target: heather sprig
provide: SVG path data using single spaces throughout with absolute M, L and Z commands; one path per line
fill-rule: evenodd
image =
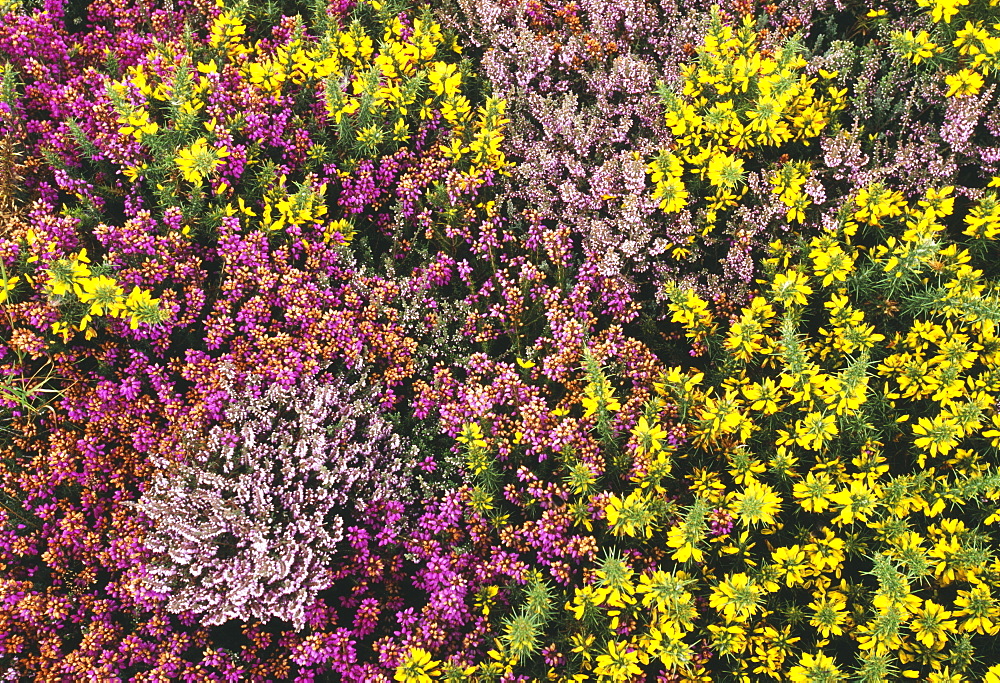
M 234 619 L 267 621 L 276 617 L 301 630 L 317 594 L 333 585 L 329 565 L 354 519 L 389 501 L 407 501 L 411 462 L 401 440 L 368 397 L 365 384 L 304 382 L 291 390 L 275 385 L 265 389 L 251 377 L 242 391 L 227 383 L 221 387 L 231 395 L 225 414 L 226 426 L 214 426 L 202 443 L 193 443 L 181 462 L 157 461 L 161 470 L 135 506 L 151 520 L 151 530 L 144 543 L 161 558 L 149 567 L 148 588 L 166 596 L 168 609 L 177 613 L 193 612 L 210 625 Z

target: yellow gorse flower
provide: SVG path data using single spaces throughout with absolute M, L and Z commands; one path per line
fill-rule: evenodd
M 465 444 L 470 448 L 486 448 L 487 444 L 480 425 L 476 423 L 466 423 L 463 427 L 457 439 L 461 443 Z
M 745 573 L 728 574 L 725 579 L 713 588 L 709 600 L 709 605 L 713 608 L 717 609 L 727 622 L 745 622 L 760 609 L 760 600 L 764 594 L 763 588 L 755 582 Z
M 118 123 L 126 124 L 118 130 L 120 134 L 133 136 L 137 140 L 141 140 L 144 136 L 155 135 L 159 128 L 158 124 L 150 119 L 149 111 L 143 110 L 137 110 L 132 113 L 118 118 Z
M 90 260 L 86 254 L 86 249 L 82 249 L 68 258 L 57 259 L 45 270 L 48 277 L 48 292 L 55 297 L 63 297 L 73 291 L 76 286 L 91 276 L 91 271 L 89 266 Z
M 714 185 L 726 189 L 731 189 L 743 183 L 744 163 L 742 159 L 738 159 L 729 154 L 719 153 L 713 155 L 708 165 L 707 172 L 709 182 Z
M 195 142 L 180 151 L 174 160 L 181 172 L 183 178 L 188 181 L 197 185 L 202 183 L 203 179 L 210 175 L 223 163 L 222 159 L 230 155 L 225 146 L 218 148 L 210 147 L 204 137 L 199 137 Z
M 162 322 L 166 313 L 159 308 L 159 299 L 153 299 L 148 291 L 135 286 L 124 302 L 124 306 L 130 317 L 130 329 L 136 329 L 140 323 L 153 324 Z
M 876 183 L 861 190 L 855 200 L 858 209 L 854 213 L 854 219 L 872 225 L 880 225 L 884 218 L 891 218 L 901 215 L 905 206 L 905 200 L 902 193 L 885 188 L 882 184 Z
M 804 653 L 801 657 L 798 664 L 789 670 L 789 680 L 793 683 L 816 683 L 820 681 L 827 683 L 835 683 L 846 680 L 846 676 L 839 668 L 833 658 L 822 652 L 817 652 L 816 654 Z
M 21 280 L 19 276 L 15 275 L 12 275 L 8 277 L 0 277 L 0 303 L 4 303 L 7 302 L 9 295 Z
M 742 389 L 743 394 L 750 403 L 750 410 L 766 415 L 770 415 L 777 412 L 783 400 L 783 391 L 772 378 L 764 378 L 761 382 L 745 385 Z
M 581 404 L 584 408 L 584 418 L 589 417 L 593 415 L 601 409 L 612 412 L 621 410 L 621 404 L 614 395 L 614 388 L 608 381 L 603 379 L 599 384 L 588 384 L 584 391 L 585 395 L 581 400 Z
M 75 283 L 75 291 L 81 302 L 90 304 L 88 315 L 109 315 L 113 317 L 119 317 L 125 309 L 125 301 L 124 290 L 115 280 L 104 275 L 100 275 Z
M 843 282 L 854 269 L 854 258 L 843 250 L 839 245 L 833 245 L 825 249 L 814 248 L 810 255 L 813 261 L 814 276 L 821 279 L 822 286 L 828 287 L 837 282 Z
M 227 9 L 218 15 L 212 24 L 209 34 L 209 44 L 213 47 L 221 48 L 227 51 L 233 57 L 250 52 L 241 42 L 246 33 L 246 28 L 241 17 L 231 10 Z M 220 1 L 216 6 L 222 6 Z
M 282 176 L 266 195 L 261 217 L 261 225 L 269 232 L 276 232 L 291 226 L 300 226 L 312 223 L 321 223 L 327 214 L 327 207 L 325 198 L 326 184 L 314 186 L 307 182 L 300 185 L 297 191 L 290 193 L 286 185 L 286 177 Z M 347 229 L 349 225 L 344 219 L 335 223 L 336 227 Z M 332 228 L 328 227 L 324 232 Z
M 639 420 L 632 432 L 637 441 L 638 447 L 641 452 L 654 452 L 660 450 L 662 446 L 662 440 L 666 438 L 667 432 L 663 430 L 657 422 L 650 423 L 644 415 Z
M 925 600 L 922 608 L 917 611 L 909 625 L 914 632 L 917 641 L 929 647 L 934 646 L 947 640 L 948 634 L 956 628 L 956 620 L 950 619 L 951 613 L 942 606 L 930 600 Z
M 638 491 L 633 491 L 627 498 L 623 499 L 613 495 L 604 510 L 609 526 L 618 534 L 624 533 L 630 536 L 635 536 L 637 530 L 644 531 L 647 538 L 652 536 L 652 529 L 650 524 L 654 518 L 647 509 L 642 496 Z
M 961 629 L 966 632 L 973 632 L 981 634 L 994 636 L 1000 633 L 1000 606 L 992 595 L 990 586 L 983 584 L 974 585 L 970 590 L 958 590 L 954 603 L 958 609 L 952 612 L 952 616 L 958 618 Z
M 452 98 L 458 95 L 462 80 L 461 73 L 457 71 L 457 65 L 441 62 L 436 62 L 428 72 L 428 77 L 431 91 L 437 95 Z
M 625 683 L 642 674 L 642 669 L 639 665 L 639 653 L 636 648 L 629 647 L 625 644 L 615 640 L 610 640 L 607 645 L 605 653 L 597 656 L 595 673 L 603 679 L 617 683 Z
M 983 77 L 977 72 L 971 69 L 965 68 L 954 74 L 947 75 L 945 79 L 948 89 L 945 95 L 949 97 L 961 98 L 978 94 L 985 83 Z
M 421 648 L 411 648 L 405 660 L 396 668 L 394 680 L 404 683 L 429 683 L 439 676 L 440 662 L 435 661 L 429 652 Z
M 703 519 L 695 515 L 691 515 L 669 529 L 667 533 L 666 545 L 674 550 L 670 557 L 681 564 L 689 561 L 700 562 L 704 560 L 704 551 L 698 547 L 704 537 L 705 527 Z
M 917 4 L 921 7 L 930 8 L 933 21 L 937 23 L 950 23 L 952 19 L 960 10 L 960 8 L 969 4 L 970 0 L 917 0 Z
M 772 565 L 775 569 L 779 578 L 784 579 L 788 587 L 800 585 L 811 572 L 805 551 L 796 543 L 791 546 L 783 546 L 775 549 L 772 553 Z
M 766 525 L 775 524 L 775 516 L 780 510 L 781 498 L 770 486 L 755 479 L 750 479 L 743 490 L 736 495 L 733 505 L 733 511 L 737 519 L 746 526 L 755 526 L 762 523 Z
M 919 64 L 923 61 L 931 59 L 935 55 L 940 53 L 944 50 L 931 40 L 927 31 L 920 31 L 915 35 L 911 30 L 899 33 L 893 33 L 892 38 L 893 48 L 905 58 L 911 61 L 915 64 Z
M 880 488 L 876 485 L 873 489 L 868 482 L 863 479 L 853 479 L 848 488 L 841 489 L 829 497 L 831 502 L 840 508 L 839 514 L 834 518 L 834 522 L 840 524 L 849 524 L 855 521 L 866 522 L 880 502 Z
M 962 435 L 962 430 L 956 423 L 954 419 L 950 418 L 943 414 L 939 414 L 932 419 L 921 417 L 913 428 L 913 432 L 916 437 L 914 443 L 917 447 L 933 456 L 947 454 L 957 445 Z
M 839 433 L 835 416 L 818 412 L 810 412 L 802 419 L 796 422 L 795 428 L 796 434 L 796 442 L 801 446 L 810 450 L 821 450 L 827 442 Z
M 778 274 L 774 279 L 771 288 L 774 301 L 787 306 L 792 304 L 805 305 L 808 301 L 808 296 L 814 291 L 808 284 L 808 276 L 797 271 Z
M 571 612 L 576 620 L 583 620 L 586 616 L 596 614 L 601 605 L 601 597 L 596 591 L 594 587 L 589 585 L 575 587 L 575 596 L 571 602 L 567 602 L 565 606 L 566 610 Z

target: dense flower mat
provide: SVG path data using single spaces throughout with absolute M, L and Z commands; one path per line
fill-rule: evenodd
M 704 2 L 697 0 L 369 0 L 234 2 L 227 0 L 0 0 L 0 679 L 52 681 L 885 681 L 1000 682 L 1000 110 L 1000 3 L 995 0 Z

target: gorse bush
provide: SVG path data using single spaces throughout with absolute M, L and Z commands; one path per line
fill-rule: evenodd
M 739 228 L 729 230 L 744 251 L 741 262 L 733 250 L 729 262 L 746 283 L 754 275 L 749 248 L 757 234 L 767 235 L 770 219 L 791 223 L 802 222 L 810 205 L 824 203 L 826 194 L 808 159 L 798 158 L 835 123 L 836 113 L 843 108 L 847 90 L 830 85 L 835 74 L 820 70 L 820 78 L 811 78 L 803 71 L 807 64 L 794 41 L 786 41 L 776 49 L 762 47 L 755 19 L 747 14 L 738 30 L 723 24 L 716 9 L 697 59 L 683 68 L 679 94 L 666 87 L 662 88 L 666 123 L 674 136 L 670 150 L 661 150 L 648 167 L 655 188 L 652 195 L 667 214 L 685 213 L 671 225 L 695 231 L 670 237 L 673 256 L 683 258 L 692 253 L 690 244 L 711 234 L 723 216 L 737 207 L 753 186 L 752 211 L 745 207 L 738 218 Z M 748 174 L 755 174 L 754 182 L 748 183 Z M 819 86 L 820 79 L 829 84 L 824 88 Z
M 556 410 L 593 426 L 598 448 L 565 446 L 543 489 L 519 469 L 513 485 L 503 477 L 519 449 L 499 460 L 487 451 L 503 442 L 503 432 L 472 423 L 460 435 L 476 486 L 469 491 L 470 516 L 490 518 L 501 540 L 520 514 L 548 527 L 555 519 L 589 538 L 589 554 L 542 579 L 528 579 L 525 592 L 507 589 L 518 608 L 496 622 L 497 646 L 480 670 L 484 680 L 517 671 L 538 678 L 558 672 L 589 674 L 605 680 L 630 680 L 661 670 L 700 680 L 764 676 L 794 680 L 883 680 L 892 676 L 954 675 L 981 679 L 988 674 L 970 653 L 990 652 L 1000 621 L 994 534 L 1000 478 L 995 456 L 1000 420 L 994 413 L 997 284 L 977 267 L 995 251 L 995 240 L 985 237 L 995 197 L 986 195 L 962 217 L 965 233 L 949 236 L 943 221 L 954 216 L 953 187 L 930 189 L 914 203 L 865 190 L 843 207 L 838 229 L 791 246 L 774 242 L 757 297 L 728 319 L 721 319 L 693 292 L 674 294 L 673 319 L 714 360 L 712 373 L 666 367 L 616 439 L 614 428 L 638 397 L 619 397 L 605 373 L 588 361 L 585 387 Z M 529 595 L 547 585 L 545 609 L 532 608 Z M 628 466 L 615 468 L 616 452 L 626 455 Z

